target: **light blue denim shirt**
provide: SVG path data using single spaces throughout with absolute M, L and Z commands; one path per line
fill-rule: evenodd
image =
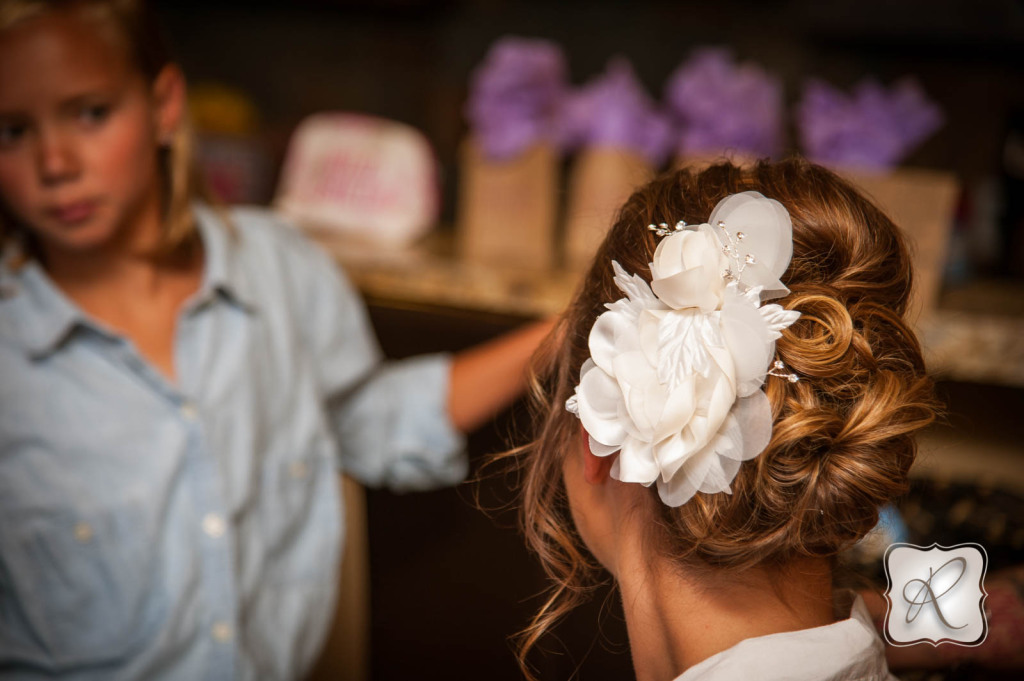
M 179 314 L 175 342 L 177 386 L 165 379 L 122 337 L 88 317 L 58 290 L 36 263 L 0 273 L 0 677 L 24 679 L 293 679 L 303 676 L 320 651 L 333 610 L 343 520 L 335 472 L 338 466 L 366 483 L 405 490 L 459 482 L 467 472 L 462 439 L 450 426 L 445 412 L 449 362 L 443 355 L 384 365 L 360 299 L 327 256 L 267 212 L 241 209 L 232 212 L 233 234 L 209 208 L 196 207 L 206 254 L 202 287 Z

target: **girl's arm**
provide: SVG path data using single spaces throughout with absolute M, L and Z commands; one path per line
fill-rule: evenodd
M 527 383 L 529 362 L 534 352 L 553 328 L 554 322 L 549 320 L 533 323 L 492 340 L 456 354 L 452 362 L 447 408 L 452 425 L 463 433 L 468 433 L 480 426 L 524 392 Z

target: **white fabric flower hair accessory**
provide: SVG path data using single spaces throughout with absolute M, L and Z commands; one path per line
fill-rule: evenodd
M 582 365 L 580 382 L 565 407 L 581 419 L 594 455 L 605 456 L 620 452 L 610 471 L 613 479 L 646 485 L 657 483 L 661 500 L 672 507 L 683 505 L 697 493 L 731 492 L 730 485 L 742 463 L 759 455 L 771 440 L 772 410 L 762 387 L 768 373 L 797 381 L 795 374 L 780 373 L 782 363 L 774 360 L 776 340 L 801 314 L 763 301 L 785 296 L 789 291 L 779 280 L 792 258 L 792 223 L 783 205 L 756 192 L 745 192 L 722 199 L 704 225 L 650 226 L 662 237 L 650 265 L 652 285 L 613 262 L 616 284 L 626 296 L 605 306 L 609 309 L 598 317 L 589 335 L 590 358 Z

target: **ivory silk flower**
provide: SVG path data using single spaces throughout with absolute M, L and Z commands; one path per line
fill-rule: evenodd
M 588 339 L 591 355 L 581 369 L 580 382 L 566 406 L 581 419 L 593 454 L 603 457 L 619 452 L 610 472 L 614 479 L 648 485 L 657 483 L 660 496 L 667 505 L 680 506 L 698 492 L 729 492 L 741 462 L 758 456 L 771 438 L 771 407 L 762 389 L 781 330 L 794 322 L 800 313 L 761 301 L 789 293 L 778 279 L 788 266 L 792 251 L 792 229 L 788 214 L 779 203 L 750 191 L 723 199 L 712 214 L 713 223 L 681 228 L 660 241 L 650 264 L 652 283 L 628 273 L 614 260 L 615 283 L 625 295 L 598 317 Z

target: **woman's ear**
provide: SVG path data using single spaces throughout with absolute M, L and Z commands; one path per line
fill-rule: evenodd
M 180 68 L 170 63 L 159 72 L 153 82 L 152 89 L 152 96 L 155 108 L 157 139 L 161 145 L 169 145 L 183 122 L 186 110 L 186 85 L 184 75 Z
M 592 453 L 589 444 L 589 436 L 583 428 L 581 423 L 581 439 L 584 457 L 584 479 L 590 484 L 596 485 L 603 484 L 610 476 L 610 469 L 618 453 L 607 456 L 597 456 Z

